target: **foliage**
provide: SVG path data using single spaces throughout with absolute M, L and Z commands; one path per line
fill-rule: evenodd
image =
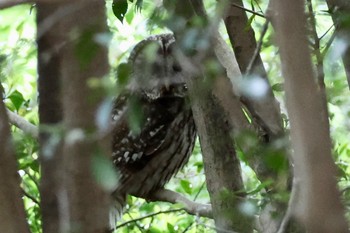
M 36 81 L 37 77 L 36 62 L 35 29 L 35 10 L 29 5 L 24 5 L 2 10 L 0 18 L 0 81 L 4 88 L 3 98 L 8 109 L 13 111 L 24 117 L 34 124 L 38 124 Z M 317 31 L 321 46 L 321 50 L 327 52 L 324 58 L 325 81 L 327 89 L 334 157 L 339 169 L 339 186 L 343 192 L 344 201 L 348 206 L 350 202 L 350 145 L 348 137 L 350 128 L 350 95 L 343 67 L 339 57 L 339 50 L 342 45 L 339 41 L 332 44 L 329 51 L 325 51 L 333 32 L 331 18 L 327 11 L 327 7 L 323 1 L 316 1 L 314 9 L 317 22 Z M 168 30 L 159 26 L 158 22 L 163 17 L 161 7 L 149 0 L 140 1 L 114 0 L 112 4 L 107 1 L 108 24 L 113 35 L 109 55 L 111 66 L 116 69 L 118 65 L 125 61 L 133 45 L 150 34 L 160 33 Z M 129 197 L 127 208 L 123 217 L 123 221 L 127 221 L 158 212 L 172 210 L 176 211 L 168 213 L 161 213 L 148 218 L 132 222 L 120 228 L 120 232 L 215 232 L 209 227 L 213 225 L 213 221 L 188 215 L 183 211 L 176 210 L 182 207 L 164 203 L 149 203 L 141 199 Z M 40 181 L 40 169 L 38 159 L 38 146 L 36 141 L 18 129 L 12 126 L 12 134 L 15 144 L 17 157 L 24 195 L 24 201 L 28 219 L 32 232 L 41 232 L 40 208 L 38 204 L 40 200 L 38 185 Z M 198 143 L 188 165 L 169 183 L 167 187 L 201 203 L 209 203 L 209 197 L 206 190 L 203 166 L 200 149 Z M 261 55 L 268 73 L 274 90 L 281 103 L 282 111 L 286 113 L 283 100 L 284 94 L 279 61 L 276 56 L 278 52 L 273 44 L 273 31 L 269 29 L 263 41 Z M 239 151 L 242 164 L 245 186 L 255 208 L 259 208 L 265 201 L 262 189 L 269 184 L 259 183 L 254 173 L 246 163 L 244 152 Z M 249 13 L 250 21 L 256 32 L 258 39 L 265 20 Z M 257 12 L 267 8 L 261 1 L 246 1 L 246 5 Z M 206 1 L 206 6 L 210 14 L 214 14 L 215 1 Z M 142 7 L 142 12 L 135 10 Z M 281 199 L 286 195 L 281 194 Z M 278 169 L 280 165 L 275 163 Z

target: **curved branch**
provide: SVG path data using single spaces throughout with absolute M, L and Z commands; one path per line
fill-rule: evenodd
M 151 201 L 159 201 L 168 202 L 174 204 L 182 204 L 183 208 L 182 209 L 188 213 L 188 214 L 200 216 L 202 217 L 213 218 L 212 213 L 212 208 L 210 204 L 203 204 L 192 201 L 178 193 L 167 189 L 161 189 L 151 194 L 150 196 L 144 197 L 145 198 Z
M 38 127 L 34 125 L 22 117 L 15 113 L 7 109 L 7 114 L 9 118 L 9 122 L 14 125 L 20 129 L 25 133 L 31 135 L 33 138 L 38 139 L 38 136 L 39 132 Z
M 129 224 L 132 223 L 148 218 L 150 218 L 160 214 L 172 213 L 175 212 L 181 211 L 185 210 L 182 208 L 178 208 L 180 209 L 173 209 L 162 211 L 161 211 L 144 216 L 137 218 L 132 219 L 128 221 L 124 222 L 114 228 L 116 229 L 120 228 Z

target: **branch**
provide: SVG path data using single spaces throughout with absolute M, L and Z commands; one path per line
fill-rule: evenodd
M 260 16 L 261 17 L 266 18 L 266 17 L 265 15 L 254 11 L 246 8 L 240 5 L 233 3 L 231 3 L 232 6 L 240 9 L 250 13 L 254 15 Z
M 63 2 L 67 0 L 0 0 L 0 10 L 12 7 L 19 5 L 26 4 L 44 3 L 52 3 Z
M 7 109 L 7 114 L 9 118 L 9 122 L 14 125 L 20 129 L 25 133 L 31 135 L 33 138 L 38 139 L 39 132 L 38 127 L 34 125 L 22 117 L 15 113 Z
M 27 192 L 22 188 L 22 191 L 24 195 L 25 196 L 31 200 L 37 205 L 40 207 L 40 202 L 33 196 Z
M 144 216 L 137 218 L 124 222 L 121 224 L 115 227 L 115 229 L 117 229 L 129 224 L 132 223 L 148 218 L 150 218 L 160 214 L 172 213 L 175 212 L 181 211 L 185 210 L 182 208 L 178 208 L 180 209 L 173 209 L 162 211 L 161 211 Z
M 202 204 L 192 201 L 178 193 L 170 190 L 164 189 L 162 189 L 158 191 L 145 198 L 152 201 L 159 201 L 168 202 L 174 204 L 181 204 L 185 207 L 181 208 L 188 213 L 188 214 L 201 216 L 202 217 L 213 218 L 212 213 L 212 208 L 210 204 Z
M 27 0 L 0 0 L 0 9 L 4 9 L 15 6 L 22 4 L 31 3 L 35 1 Z
M 259 40 L 255 49 L 254 52 L 253 56 L 248 65 L 246 69 L 246 75 L 250 75 L 252 73 L 254 64 L 255 64 L 256 60 L 260 53 L 263 42 L 263 40 L 266 34 L 270 21 L 271 20 L 266 20 L 263 26 L 262 32 L 261 32 Z

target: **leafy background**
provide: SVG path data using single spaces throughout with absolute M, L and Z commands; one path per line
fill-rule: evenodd
M 37 68 L 35 35 L 36 31 L 35 18 L 35 7 L 28 5 L 22 5 L 2 10 L 0 16 L 0 80 L 4 90 L 3 97 L 8 109 L 17 113 L 36 125 L 38 124 Z M 334 146 L 333 150 L 334 158 L 339 169 L 338 183 L 343 195 L 344 201 L 348 210 L 350 202 L 349 182 L 350 170 L 349 164 L 350 158 L 349 132 L 350 128 L 350 95 L 343 67 L 339 59 L 344 41 L 334 41 L 329 49 L 327 45 L 333 32 L 332 21 L 327 11 L 327 7 L 323 1 L 313 1 L 317 26 L 318 37 L 321 37 L 320 46 L 323 56 L 328 105 L 330 114 L 331 132 Z M 163 33 L 169 31 L 163 27 L 160 19 L 166 17 L 159 1 L 144 0 L 141 9 L 135 5 L 141 1 L 128 2 L 127 13 L 118 19 L 114 14 L 119 14 L 112 5 L 112 1 L 106 1 L 108 20 L 111 36 L 109 59 L 112 68 L 110 80 L 114 80 L 116 70 L 118 65 L 126 60 L 133 46 L 139 41 L 152 34 Z M 174 205 L 156 202 L 149 203 L 142 199 L 129 197 L 125 213 L 119 224 L 140 218 L 146 217 L 137 221 L 133 221 L 119 228 L 117 232 L 214 232 L 212 220 L 189 215 L 182 211 L 180 205 Z M 37 141 L 16 128 L 12 126 L 12 133 L 15 144 L 19 167 L 18 171 L 22 179 L 22 188 L 24 192 L 24 201 L 28 219 L 32 232 L 41 232 L 41 223 L 39 202 L 40 198 L 38 187 L 40 180 L 40 169 L 38 159 L 38 146 Z M 183 194 L 193 200 L 203 203 L 209 203 L 209 197 L 206 190 L 203 166 L 200 149 L 198 143 L 187 166 L 171 180 L 167 187 Z M 280 101 L 282 110 L 285 114 L 284 102 L 283 81 L 281 76 L 280 63 L 277 55 L 278 51 L 274 45 L 273 32 L 270 28 L 264 38 L 261 54 L 271 82 L 276 95 Z M 243 175 L 246 187 L 251 201 L 245 207 L 249 214 L 254 214 L 264 202 L 264 195 L 260 192 L 264 186 L 257 180 L 253 171 L 242 161 Z M 266 19 L 248 13 L 251 24 L 255 30 L 257 40 Z M 261 13 L 267 8 L 263 1 L 245 1 L 247 7 Z M 209 14 L 214 14 L 216 1 L 205 1 Z M 220 29 L 224 38 L 228 41 L 223 24 Z M 288 121 L 286 117 L 286 127 L 288 130 Z M 239 157 L 244 158 L 241 151 Z M 350 218 L 349 210 L 346 217 Z

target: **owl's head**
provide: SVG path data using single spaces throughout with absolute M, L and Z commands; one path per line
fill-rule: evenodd
M 173 53 L 175 42 L 175 37 L 171 34 L 162 34 L 151 36 L 137 44 L 132 51 L 128 61 L 128 63 L 131 69 L 131 74 L 127 88 L 133 91 L 138 91 L 142 90 L 149 98 L 156 98 L 162 95 L 162 91 L 174 87 L 178 88 L 183 86 L 185 88 L 185 82 L 182 70 Z

